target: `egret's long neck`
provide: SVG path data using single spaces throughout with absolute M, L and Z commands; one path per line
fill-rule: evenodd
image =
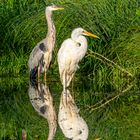
M 72 37 L 72 41 L 73 39 L 79 46 L 79 51 L 81 54 L 82 52 L 84 56 L 86 52 L 87 50 L 87 45 L 88 47 L 87 42 L 87 41 L 86 37 L 85 37 L 81 35 L 77 36 L 75 35 L 70 36 Z
M 55 43 L 56 35 L 56 31 L 54 23 L 52 17 L 52 12 L 48 10 L 46 10 L 46 16 L 48 27 L 48 32 L 46 37 L 47 41 L 47 50 L 52 51 L 54 47 Z

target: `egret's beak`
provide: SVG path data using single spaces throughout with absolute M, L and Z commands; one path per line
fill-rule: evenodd
M 53 11 L 58 10 L 64 10 L 64 8 L 62 7 L 56 6 Z
M 84 31 L 83 35 L 90 36 L 95 38 L 99 38 L 98 39 L 100 38 L 96 35 L 86 31 Z

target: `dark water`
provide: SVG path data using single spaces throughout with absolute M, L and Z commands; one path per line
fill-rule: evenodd
M 104 140 L 140 140 L 140 93 L 139 88 L 132 84 L 125 87 L 127 89 L 125 93 L 121 93 L 116 90 L 110 90 L 109 85 L 101 87 L 94 81 L 84 78 L 78 78 L 80 79 L 75 79 L 69 90 L 70 90 L 71 95 L 75 102 L 78 108 L 80 109 L 79 114 L 88 125 L 89 133 L 88 139 L 93 140 L 97 138 L 100 138 Z M 15 77 L 17 78 L 10 77 L 5 78 L 1 78 L 0 81 L 0 139 L 5 140 L 18 140 L 22 139 L 22 131 L 25 130 L 28 140 L 43 140 L 47 139 L 49 131 L 47 116 L 46 118 L 41 114 L 45 114 L 48 108 L 44 106 L 42 100 L 44 100 L 44 95 L 40 98 L 41 97 L 33 97 L 36 101 L 40 101 L 39 104 L 40 106 L 35 107 L 32 103 L 32 98 L 31 94 L 36 92 L 39 85 L 31 85 L 27 77 Z M 49 89 L 50 95 L 53 101 L 53 106 L 56 112 L 56 116 L 58 116 L 61 92 L 62 92 L 62 87 L 60 83 L 59 78 L 54 76 L 50 78 L 47 82 L 47 88 Z M 58 124 L 54 139 L 59 140 L 66 140 L 66 139 Z M 45 94 L 41 85 L 40 93 L 39 91 L 38 95 Z M 37 112 L 37 107 L 40 109 Z M 44 85 L 44 83 L 39 83 Z

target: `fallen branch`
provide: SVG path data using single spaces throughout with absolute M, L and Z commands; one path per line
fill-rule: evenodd
M 111 65 L 113 68 L 113 65 L 121 71 L 126 74 L 130 77 L 133 77 L 133 75 L 129 72 L 123 68 L 119 66 L 119 65 L 112 61 L 102 55 L 92 51 L 92 50 L 89 49 L 88 57 L 89 56 L 94 57 L 99 60 L 103 62 L 105 62 L 106 61 L 108 65 L 112 64 Z M 106 60 L 104 61 L 102 60 Z

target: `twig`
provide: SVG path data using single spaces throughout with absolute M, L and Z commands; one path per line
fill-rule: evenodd
M 129 72 L 125 70 L 125 69 L 121 67 L 117 64 L 107 58 L 100 54 L 92 51 L 92 50 L 89 49 L 89 53 L 88 56 L 95 57 L 95 58 L 101 60 L 99 61 L 105 62 L 102 60 L 106 60 L 105 61 L 113 66 L 113 65 L 123 72 L 124 73 L 128 75 L 129 77 L 133 77 L 133 75 Z M 94 55 L 91 55 L 92 54 Z

